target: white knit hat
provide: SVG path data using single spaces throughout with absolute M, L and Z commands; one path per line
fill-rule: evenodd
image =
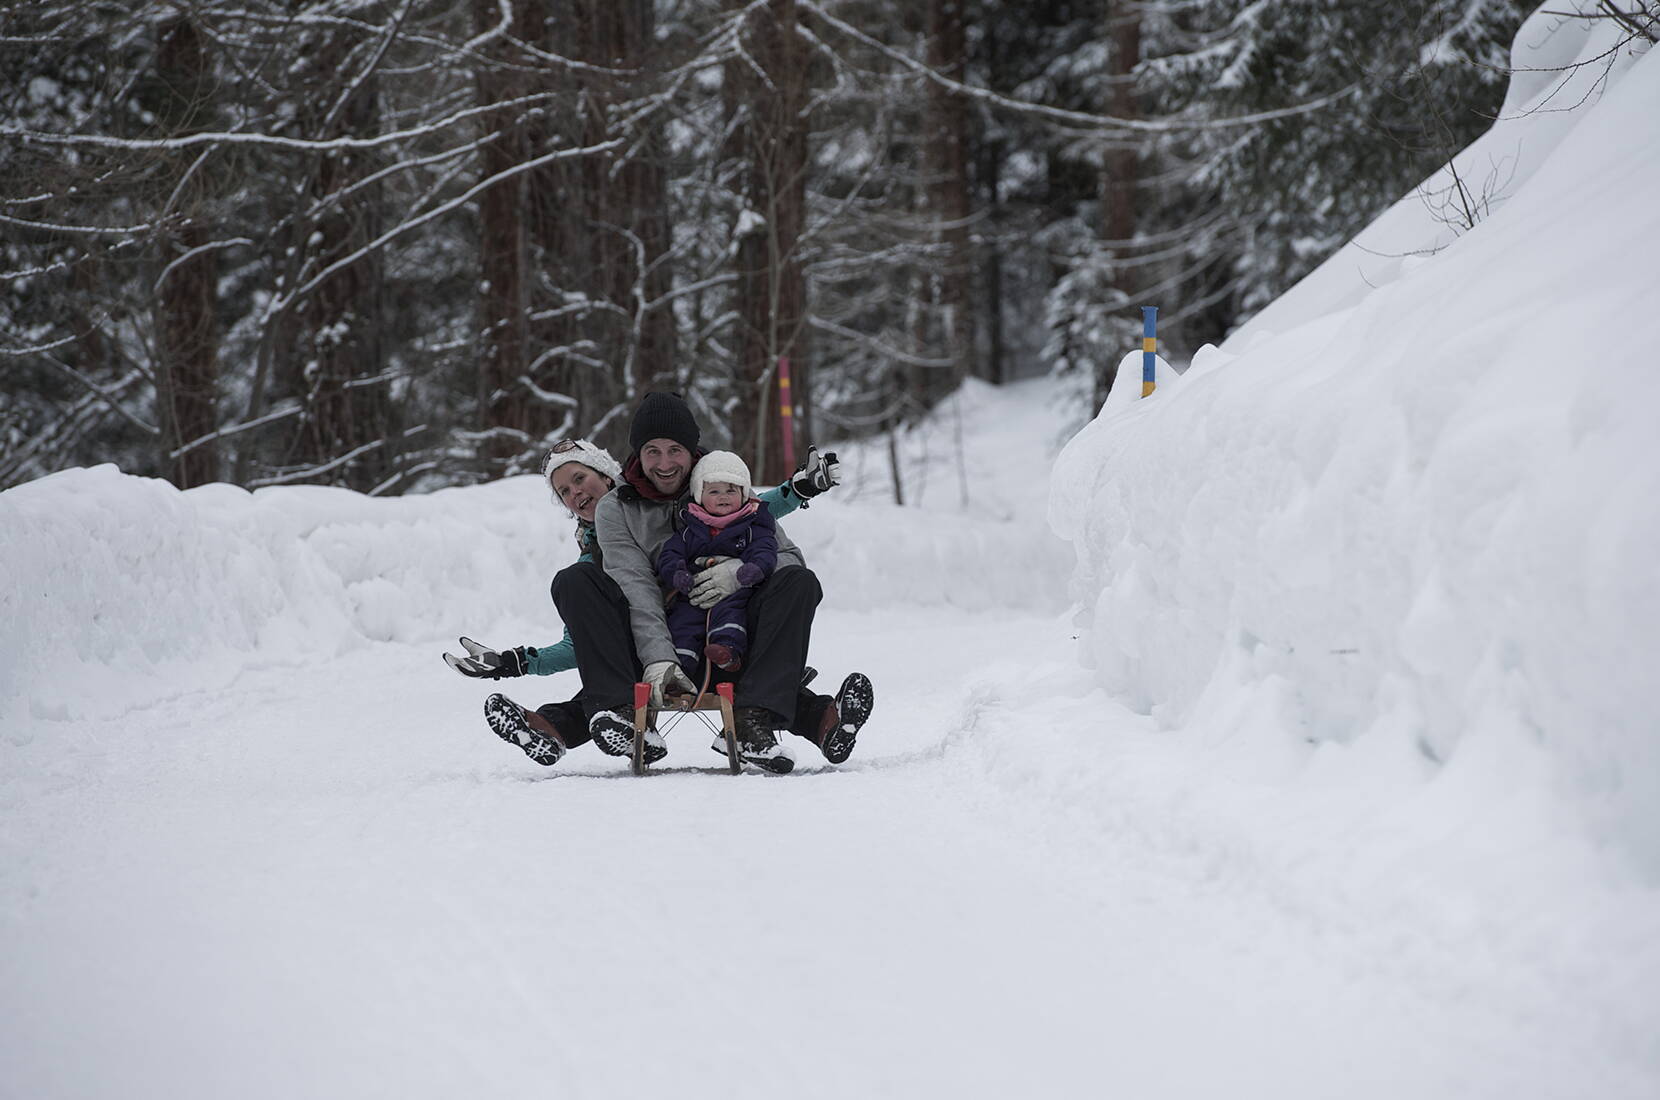
M 738 455 L 729 451 L 711 451 L 698 461 L 691 471 L 689 487 L 693 502 L 701 499 L 705 482 L 723 482 L 739 486 L 744 492 L 745 498 L 754 496 L 749 468 Z
M 614 486 L 623 484 L 623 473 L 620 464 L 606 451 L 583 439 L 561 440 L 547 455 L 542 468 L 542 476 L 552 490 L 551 476 L 558 468 L 569 463 L 579 463 L 609 478 Z M 557 490 L 553 491 L 557 502 Z

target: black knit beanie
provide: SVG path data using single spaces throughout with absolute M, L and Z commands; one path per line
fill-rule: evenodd
M 645 443 L 655 438 L 666 438 L 679 443 L 695 456 L 700 438 L 700 430 L 686 402 L 677 394 L 651 392 L 646 395 L 633 419 L 630 432 L 630 447 L 637 453 Z

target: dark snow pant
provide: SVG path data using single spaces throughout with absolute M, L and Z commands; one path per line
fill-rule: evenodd
M 534 709 L 552 725 L 567 749 L 575 748 L 591 740 L 587 716 L 582 704 L 582 695 L 562 703 L 548 703 Z
M 727 645 L 738 658 L 745 658 L 748 650 L 748 619 L 747 608 L 753 589 L 740 587 L 735 593 L 706 610 L 695 605 L 684 594 L 676 594 L 666 610 L 668 629 L 682 668 L 694 682 L 700 682 L 703 674 L 703 650 L 706 642 Z
M 627 602 L 618 584 L 593 562 L 578 562 L 557 573 L 551 585 L 552 599 L 571 636 L 582 688 L 578 698 L 587 717 L 604 710 L 632 710 L 634 684 L 640 680 L 641 668 L 634 649 Z
M 800 688 L 814 614 L 823 592 L 815 575 L 803 566 L 778 570 L 751 594 L 748 607 L 749 655 L 736 683 L 735 700 L 737 707 L 765 707 L 797 734 L 818 744 L 818 726 L 831 699 Z M 577 697 L 587 718 L 602 710 L 632 711 L 634 686 L 642 672 L 633 643 L 627 600 L 617 583 L 592 562 L 579 562 L 561 571 L 553 580 L 552 596 L 562 620 L 570 631 L 584 691 Z
M 773 712 L 777 720 L 799 735 L 818 744 L 818 724 L 830 699 L 802 690 L 800 681 L 807 658 L 813 620 L 823 592 L 815 574 L 803 565 L 780 568 L 755 589 L 747 604 L 749 651 L 736 682 L 735 701 L 738 706 L 762 706 Z

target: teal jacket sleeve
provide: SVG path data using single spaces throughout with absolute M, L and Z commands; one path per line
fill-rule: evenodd
M 757 494 L 758 499 L 765 503 L 774 519 L 780 518 L 802 507 L 803 501 L 786 482 L 776 487 Z
M 534 675 L 549 675 L 576 668 L 573 640 L 567 627 L 561 640 L 552 646 L 534 647 L 526 647 L 527 671 Z

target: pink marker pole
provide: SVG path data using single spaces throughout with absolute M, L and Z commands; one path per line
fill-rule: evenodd
M 782 447 L 785 473 L 793 471 L 796 465 L 795 450 L 794 410 L 789 357 L 781 356 L 778 362 L 778 386 Z

